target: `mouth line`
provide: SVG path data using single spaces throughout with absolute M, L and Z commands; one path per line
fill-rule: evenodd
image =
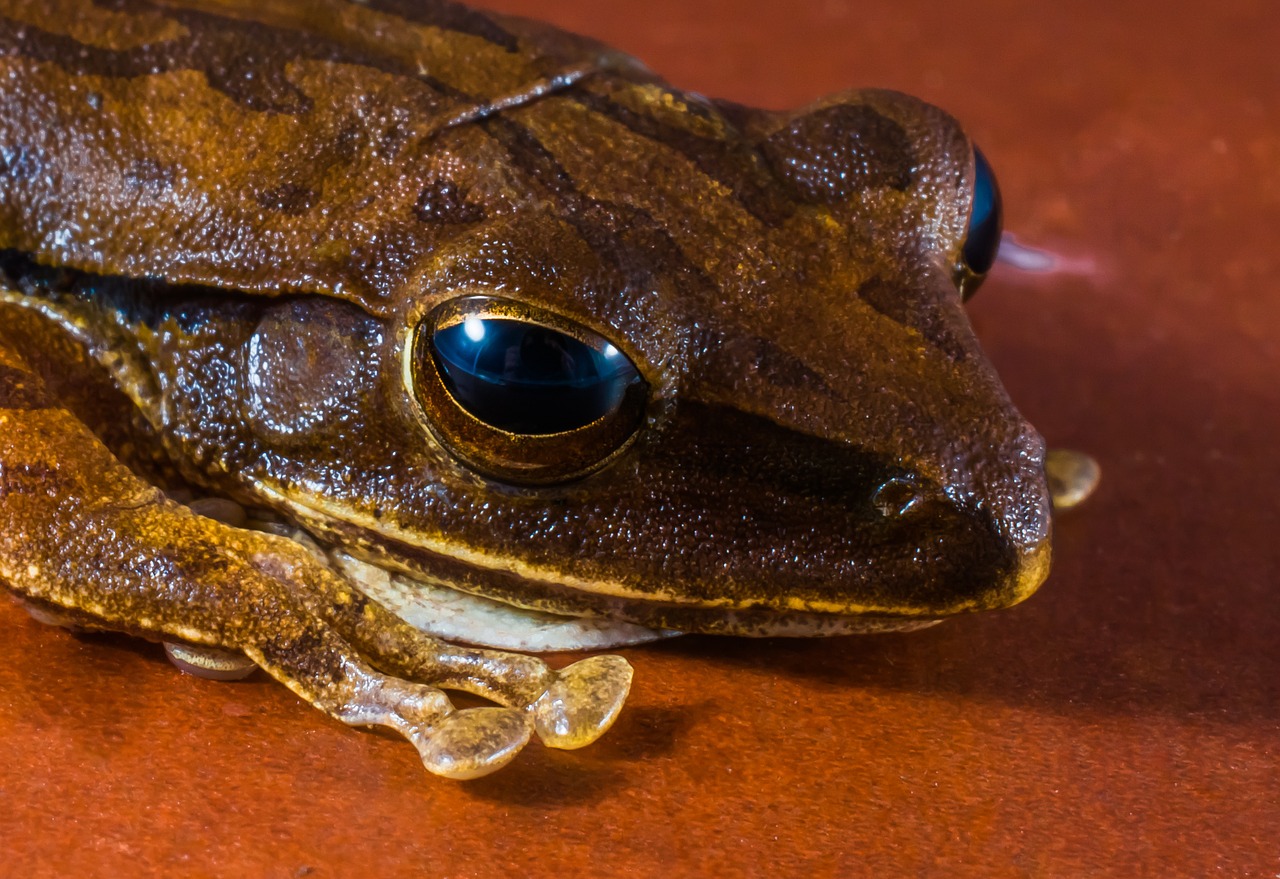
M 498 569 L 485 569 L 488 574 L 511 580 L 503 589 L 495 589 L 491 578 L 482 586 L 458 588 L 458 579 L 427 574 L 379 551 L 371 560 L 340 549 L 330 552 L 341 557 L 343 570 L 363 590 L 409 616 L 414 624 L 439 633 L 438 624 L 430 619 L 430 610 L 445 605 L 467 604 L 483 617 L 502 607 L 507 618 L 526 617 L 532 626 L 589 632 L 588 642 L 548 649 L 586 649 L 594 647 L 631 645 L 681 634 L 712 634 L 751 637 L 813 637 L 914 630 L 936 624 L 940 618 L 858 614 L 811 613 L 760 606 L 743 608 L 707 606 L 648 600 L 632 600 L 584 592 L 563 586 L 530 594 L 530 587 L 540 586 Z M 506 644 L 473 633 L 460 639 L 499 646 Z M 367 576 L 356 571 L 374 569 L 380 588 L 369 588 Z
M 808 637 L 917 629 L 960 613 L 996 606 L 970 596 L 935 606 L 858 607 L 845 603 L 792 601 L 789 607 L 762 600 L 706 602 L 654 593 L 643 593 L 622 584 L 585 581 L 507 561 L 499 566 L 490 556 L 444 541 L 433 541 L 387 528 L 386 522 L 354 522 L 348 511 L 306 504 L 262 484 L 256 488 L 301 527 L 352 559 L 381 569 L 386 575 L 407 580 L 425 592 L 461 594 L 528 613 L 547 615 L 562 620 L 592 620 L 649 630 L 765 637 Z M 1020 565 L 1016 601 L 1029 595 L 1047 571 L 1047 562 Z

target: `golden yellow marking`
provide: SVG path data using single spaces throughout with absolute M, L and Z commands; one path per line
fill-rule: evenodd
M 52 303 L 0 286 L 0 305 L 10 305 L 32 310 L 63 329 L 69 337 L 77 342 L 108 371 L 116 385 L 155 427 L 159 427 L 154 418 L 156 411 L 156 390 L 151 373 L 141 364 L 104 344 L 98 332 L 103 328 L 95 325 L 92 314 L 79 303 Z M 0 363 L 25 368 L 24 364 L 15 360 L 6 361 L 5 349 L 0 345 Z M 147 328 L 139 326 L 140 334 L 147 332 Z
M 650 117 L 663 126 L 688 132 L 702 138 L 714 140 L 726 140 L 730 134 L 728 127 L 718 114 L 696 114 L 690 111 L 689 100 L 658 84 L 645 83 L 636 85 L 627 84 L 610 92 L 608 96 L 610 100 L 641 115 Z
M 1016 573 L 1009 605 L 1019 603 L 1034 593 L 1047 577 L 1050 571 L 1052 555 L 1051 543 L 1046 539 L 1043 543 L 1022 557 L 1020 567 Z

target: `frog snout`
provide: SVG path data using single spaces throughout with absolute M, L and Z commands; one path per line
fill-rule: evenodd
M 996 446 L 968 467 L 975 497 L 990 511 L 998 531 L 1022 552 L 1030 552 L 1050 538 L 1051 500 L 1044 466 L 1046 447 L 1043 438 L 1025 422 L 1009 442 Z
M 1029 425 L 1015 440 L 1004 446 L 999 446 L 968 465 L 964 504 L 990 520 L 991 529 L 997 540 L 1006 547 L 1012 558 L 1012 569 L 997 589 L 995 600 L 1000 606 L 1012 605 L 1030 596 L 1048 576 L 1051 554 L 1051 497 L 1044 470 L 1045 443 Z

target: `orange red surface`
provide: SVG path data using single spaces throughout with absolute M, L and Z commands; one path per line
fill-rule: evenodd
M 354 876 L 1272 876 L 1280 872 L 1280 618 L 1278 609 L 1280 374 L 1280 73 L 1274 45 L 1280 6 L 1235 0 L 1215 4 L 938 2 L 626 2 L 493 0 L 493 6 L 551 20 L 634 52 L 679 85 L 766 107 L 793 105 L 854 84 L 895 86 L 945 106 L 964 121 L 993 163 L 1004 190 L 1008 225 L 1021 239 L 1079 260 L 1083 273 L 1030 276 L 999 268 L 971 305 L 975 324 L 1014 398 L 1053 445 L 1089 450 L 1103 464 L 1103 485 L 1090 503 L 1057 523 L 1055 571 L 1038 596 L 1009 612 L 954 620 L 925 632 L 810 642 L 687 639 L 625 652 L 638 673 L 628 710 L 602 743 L 572 754 L 531 747 L 507 770 L 465 785 L 428 777 L 406 743 L 341 727 L 264 678 L 222 685 L 178 675 L 156 646 L 114 637 L 71 637 L 0 601 L 0 875 Z

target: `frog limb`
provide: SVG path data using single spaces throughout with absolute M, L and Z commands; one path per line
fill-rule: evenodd
M 621 657 L 613 655 L 592 656 L 557 671 L 538 658 L 488 649 L 458 646 L 426 634 L 350 586 L 345 580 L 334 577 L 318 581 L 311 609 L 381 667 L 407 679 L 428 680 L 444 688 L 464 691 L 487 698 L 503 706 L 528 710 L 540 740 L 550 748 L 577 749 L 593 742 L 612 726 L 629 692 L 633 668 Z M 318 546 L 309 547 L 316 559 L 325 559 Z
M 72 413 L 58 406 L 17 354 L 0 343 L 0 578 L 20 596 L 99 628 L 240 651 L 311 704 L 346 724 L 390 726 L 412 741 L 429 771 L 452 778 L 473 778 L 506 764 L 527 741 L 531 725 L 523 712 L 509 708 L 481 708 L 456 711 L 438 688 L 395 678 L 375 670 L 346 639 L 313 610 L 317 594 L 343 595 L 352 592 L 300 547 L 283 538 L 240 530 L 192 513 L 134 475 Z
M 364 589 L 353 589 L 347 576 L 316 581 L 320 590 L 309 607 L 379 666 L 402 677 L 430 681 L 441 687 L 472 693 L 507 707 L 526 709 L 543 744 L 560 749 L 577 749 L 593 742 L 611 727 L 628 695 L 634 671 L 624 658 L 611 655 L 593 656 L 557 671 L 536 657 L 477 647 L 463 647 L 435 637 L 406 621 L 375 599 L 368 600 Z M 349 557 L 346 565 L 337 562 L 303 531 L 286 526 L 268 531 L 294 541 L 319 563 L 338 573 L 353 571 Z M 213 513 L 209 498 L 193 501 L 193 508 Z M 322 591 L 338 582 L 339 588 Z M 232 520 L 241 521 L 242 516 L 230 515 Z
M 419 678 L 447 667 L 448 675 L 440 685 L 484 696 L 502 705 L 528 710 L 539 739 L 547 746 L 562 749 L 577 749 L 593 742 L 612 726 L 629 692 L 633 669 L 624 658 L 614 655 L 593 656 L 556 671 L 539 659 L 477 648 L 464 648 L 437 641 L 393 617 L 384 628 L 381 620 L 369 627 L 370 641 L 358 637 L 356 642 L 378 659 L 378 664 L 410 678 Z M 433 654 L 430 644 L 443 648 Z

